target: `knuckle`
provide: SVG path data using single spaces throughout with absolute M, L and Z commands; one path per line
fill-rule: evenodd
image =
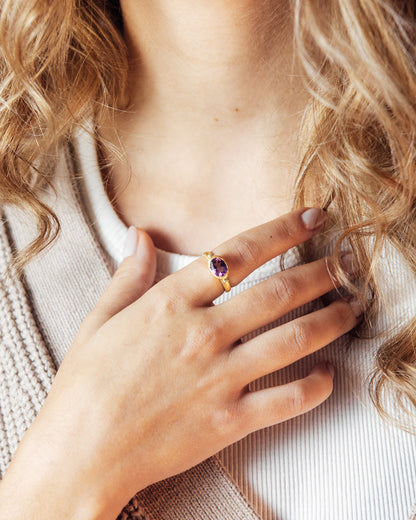
M 137 276 L 136 281 L 136 286 L 142 290 L 143 291 L 147 291 L 152 285 L 152 280 L 148 277 L 146 273 L 141 273 Z
M 277 232 L 278 236 L 279 236 L 291 239 L 295 239 L 298 235 L 297 231 L 293 225 L 293 221 L 289 218 L 282 218 L 284 219 L 280 219 L 277 223 Z
M 118 284 L 121 282 L 124 283 L 128 282 L 131 285 L 132 281 L 136 282 L 137 278 L 139 277 L 140 273 L 136 266 L 127 264 L 123 268 L 116 271 L 113 277 L 113 283 Z
M 150 300 L 148 307 L 156 316 L 171 316 L 181 312 L 184 306 L 184 303 L 180 297 L 165 284 L 157 284 L 159 285 L 152 290 L 145 293 Z
M 313 335 L 311 327 L 305 323 L 299 322 L 293 324 L 292 328 L 291 341 L 291 345 L 298 353 L 298 354 L 303 357 L 307 351 L 308 352 L 312 349 L 313 339 Z
M 205 348 L 209 347 L 217 349 L 223 342 L 223 328 L 220 322 L 214 319 L 214 317 L 209 313 L 205 312 L 200 322 L 199 329 L 199 336 L 201 339 L 202 344 Z
M 296 295 L 297 288 L 292 276 L 290 279 L 287 273 L 282 273 L 273 279 L 272 286 L 272 290 L 274 294 L 275 299 L 280 303 L 284 305 L 291 303 Z
M 221 332 L 216 322 L 200 312 L 198 317 L 198 311 L 194 311 L 192 317 L 189 321 L 184 330 L 184 337 L 180 352 L 181 357 L 190 360 L 200 358 L 212 359 L 213 355 L 218 351 L 221 344 Z
M 195 347 L 193 348 L 208 350 L 210 350 L 218 346 L 219 341 L 220 334 L 217 325 L 213 321 L 205 318 L 201 318 L 197 324 L 193 326 L 189 333 L 190 340 Z
M 202 338 L 203 344 L 205 345 L 205 349 L 208 346 L 212 347 L 217 348 L 221 342 L 221 337 L 222 335 L 218 325 L 211 320 L 205 319 L 202 324 L 200 333 Z
M 302 382 L 298 382 L 294 384 L 294 385 L 290 399 L 290 406 L 294 415 L 300 414 L 304 412 L 307 407 L 307 394 L 305 386 Z
M 241 422 L 242 414 L 237 402 L 229 405 L 222 408 L 214 413 L 211 420 L 211 427 L 214 432 L 222 437 L 228 437 L 233 435 L 235 431 L 239 430 L 241 426 Z
M 258 259 L 261 255 L 261 249 L 259 244 L 254 240 L 243 235 L 243 236 L 236 237 L 233 246 L 233 253 L 236 255 L 238 263 L 245 264 L 255 264 Z

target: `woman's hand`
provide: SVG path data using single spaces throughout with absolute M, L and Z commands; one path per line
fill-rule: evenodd
M 203 256 L 146 291 L 154 277 L 155 257 L 149 236 L 141 231 L 137 252 L 122 263 L 105 293 L 83 323 L 60 368 L 42 410 L 24 438 L 6 475 L 21 475 L 36 453 L 40 482 L 55 482 L 53 493 L 62 498 L 63 489 L 72 498 L 73 517 L 113 519 L 136 492 L 155 482 L 186 470 L 255 430 L 281 422 L 308 411 L 322 403 L 332 392 L 332 377 L 324 363 L 317 365 L 307 377 L 278 387 L 254 392 L 248 391 L 248 384 L 257 378 L 288 365 L 326 345 L 355 326 L 359 312 L 356 307 L 342 300 L 268 331 L 241 345 L 238 339 L 335 288 L 324 259 L 288 269 L 216 306 L 211 302 L 223 292 L 222 284 L 212 276 Z M 263 263 L 313 236 L 321 226 L 310 229 L 312 223 L 323 219 L 323 213 L 304 213 L 299 210 L 245 232 L 215 248 L 214 252 L 228 260 L 231 286 L 237 284 Z M 57 518 L 51 505 L 51 516 L 43 515 L 42 519 Z

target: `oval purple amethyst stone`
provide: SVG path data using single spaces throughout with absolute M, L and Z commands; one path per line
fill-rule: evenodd
M 218 278 L 223 278 L 228 272 L 228 267 L 224 260 L 219 257 L 215 257 L 211 259 L 210 264 L 210 269 L 214 275 Z

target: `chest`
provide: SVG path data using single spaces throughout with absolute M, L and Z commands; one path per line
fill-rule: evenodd
M 126 182 L 127 174 L 124 168 L 116 165 L 110 172 L 103 172 L 105 188 L 114 208 L 125 225 L 134 225 L 147 231 L 153 239 L 156 246 L 166 251 L 191 255 L 199 255 L 209 244 L 213 247 L 245 230 L 261 224 L 289 211 L 291 207 L 291 183 L 295 176 L 295 171 L 290 172 L 287 168 L 279 168 L 275 165 L 268 168 L 264 166 L 240 163 L 225 165 L 208 164 L 202 165 L 171 164 L 154 162 L 148 163 L 142 157 L 132 157 L 130 161 L 135 161 L 134 171 Z

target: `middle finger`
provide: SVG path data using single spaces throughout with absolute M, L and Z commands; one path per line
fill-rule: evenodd
M 277 274 L 262 282 L 246 290 L 223 303 L 215 306 L 210 311 L 217 315 L 217 319 L 224 325 L 223 338 L 230 345 L 249 333 L 274 321 L 300 306 L 315 299 L 340 285 L 336 278 L 329 271 L 331 263 L 330 257 L 325 257 L 318 260 L 305 264 L 293 267 Z

